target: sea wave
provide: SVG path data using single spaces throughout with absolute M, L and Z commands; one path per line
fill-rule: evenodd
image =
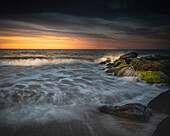
M 105 55 L 101 57 L 97 58 L 89 58 L 88 56 L 80 57 L 76 56 L 76 57 L 69 56 L 71 57 L 52 57 L 36 56 L 28 56 L 12 57 L 0 57 L 0 66 L 14 65 L 17 66 L 41 66 L 45 65 L 62 64 L 67 64 L 74 63 L 72 64 L 79 63 L 101 63 L 99 62 L 104 61 L 109 58 L 111 61 L 112 62 L 120 57 L 121 54 L 118 54 L 114 56 L 112 55 Z
M 93 62 L 89 60 L 75 59 L 41 59 L 37 58 L 35 59 L 22 59 L 8 60 L 10 59 L 5 60 L 1 60 L 0 62 L 0 66 L 6 66 L 10 65 L 19 66 L 40 66 L 47 65 L 62 64 L 68 64 L 73 63 L 71 64 L 80 63 L 91 63 Z

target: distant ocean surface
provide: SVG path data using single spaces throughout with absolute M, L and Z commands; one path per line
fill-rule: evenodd
M 3 126 L 9 126 L 7 125 L 17 126 L 36 123 L 46 123 L 54 120 L 58 121 L 79 120 L 83 120 L 84 115 L 87 114 L 90 109 L 96 109 L 100 106 L 105 105 L 122 105 L 122 104 L 138 102 L 146 105 L 149 101 L 162 92 L 168 90 L 167 84 L 157 84 L 151 85 L 144 82 L 136 82 L 134 77 L 117 77 L 112 74 L 107 74 L 104 69 L 106 67 L 98 63 L 109 57 L 113 60 L 117 59 L 120 55 L 132 51 L 138 52 L 139 56 L 154 55 L 159 55 L 170 56 L 170 50 L 127 50 L 123 49 L 103 50 L 33 50 L 1 50 L 0 51 L 0 125 Z

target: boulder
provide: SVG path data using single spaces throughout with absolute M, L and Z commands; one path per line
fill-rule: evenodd
M 150 108 L 162 113 L 169 114 L 170 114 L 170 90 L 167 91 L 162 93 L 158 96 L 149 102 L 147 106 Z
M 106 66 L 107 69 L 110 69 L 114 67 L 114 64 L 112 63 L 108 63 Z
M 152 136 L 170 136 L 170 116 L 166 118 L 160 122 Z
M 130 52 L 130 53 L 125 54 L 121 56 L 120 55 L 120 59 L 135 58 L 137 58 L 138 54 L 139 53 L 134 52 Z
M 137 81 L 143 80 L 150 84 L 159 83 L 168 83 L 169 87 L 170 85 L 170 57 L 162 56 L 158 55 L 152 56 L 148 56 L 137 58 L 138 54 L 136 52 L 133 52 L 120 56 L 120 58 L 115 60 L 113 63 L 108 63 L 110 62 L 110 58 L 109 58 L 105 61 L 101 62 L 101 64 L 106 64 L 107 66 L 106 74 L 107 73 L 114 73 L 115 76 L 136 76 L 139 80 Z
M 156 61 L 152 61 L 154 62 L 149 62 L 141 66 L 140 70 L 143 71 L 163 71 L 163 65 L 160 63 Z
M 107 70 L 106 73 L 111 73 L 115 72 L 116 69 L 115 68 L 111 68 Z
M 128 66 L 129 67 L 124 67 L 120 70 L 118 71 L 117 76 L 132 76 L 130 77 L 135 76 L 136 78 L 137 74 L 136 71 L 134 71 L 132 67 Z M 114 74 L 115 76 L 115 73 Z
M 113 64 L 115 68 L 116 67 L 119 66 L 121 64 L 126 64 L 126 61 L 122 59 L 119 59 L 115 60 Z
M 139 77 L 141 78 L 139 79 L 146 81 L 146 82 L 151 84 L 156 83 L 166 83 L 168 78 L 163 72 L 157 71 L 139 71 L 137 72 Z
M 110 114 L 125 118 L 127 118 L 143 122 L 147 122 L 152 114 L 150 109 L 143 105 L 138 103 L 130 103 L 132 104 L 128 104 L 121 106 L 114 106 L 116 107 L 110 106 L 104 106 L 99 108 L 100 111 L 107 114 Z
M 149 63 L 151 61 L 139 58 L 135 58 L 131 60 L 130 63 L 132 65 L 136 71 L 142 70 L 141 69 L 141 67 L 144 66 L 144 65 Z

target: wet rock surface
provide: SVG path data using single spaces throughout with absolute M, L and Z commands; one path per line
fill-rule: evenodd
M 154 132 L 152 136 L 170 136 L 170 116 L 161 121 L 157 127 L 156 131 Z
M 134 52 L 130 52 L 130 53 L 125 54 L 121 56 L 120 55 L 120 59 L 135 58 L 138 56 L 138 53 Z
M 152 84 L 155 83 L 166 83 L 168 79 L 168 76 L 163 73 L 164 72 L 156 71 L 138 71 L 138 75 L 141 79 L 142 80 L 146 81 L 147 82 Z
M 149 102 L 147 106 L 150 108 L 155 110 L 156 111 L 167 114 L 170 114 L 170 90 L 169 90 L 165 92 L 160 94 L 160 95 L 155 98 Z
M 99 108 L 100 111 L 107 114 L 110 114 L 125 118 L 131 119 L 143 122 L 147 122 L 152 114 L 150 109 L 143 105 L 138 103 L 134 103 L 132 104 L 128 104 L 121 106 L 114 106 L 116 107 L 110 106 L 104 106 Z
M 170 69 L 170 57 L 162 56 L 158 55 L 152 56 L 148 56 L 137 58 L 138 54 L 139 53 L 133 52 L 131 52 L 121 56 L 112 63 L 113 62 L 107 63 L 106 62 L 107 60 L 103 62 L 100 63 L 105 64 L 107 64 L 106 69 L 107 67 L 106 73 L 114 73 L 115 76 L 135 76 L 139 79 L 147 82 L 151 84 L 156 83 L 170 83 L 170 73 L 168 69 Z

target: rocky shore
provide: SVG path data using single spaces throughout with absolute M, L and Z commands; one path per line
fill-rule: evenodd
M 107 58 L 107 60 L 100 63 L 101 64 L 105 64 L 106 66 L 106 73 L 113 73 L 115 77 L 116 76 L 132 76 L 136 77 L 137 81 L 144 81 L 151 84 L 158 83 L 167 83 L 170 87 L 170 57 L 157 55 L 153 56 L 137 57 L 138 53 L 134 52 L 130 52 L 130 53 L 120 56 L 119 59 L 118 59 L 113 62 L 111 62 L 110 58 Z M 99 112 L 100 111 L 107 114 L 111 114 L 116 116 L 138 121 L 141 122 L 148 122 L 150 117 L 154 114 L 157 114 L 162 113 L 168 115 L 168 117 L 162 121 L 161 121 L 157 127 L 157 128 L 153 134 L 153 136 L 169 136 L 170 134 L 169 127 L 170 129 L 170 90 L 167 91 L 161 94 L 149 102 L 146 106 L 139 103 L 131 103 L 121 106 L 114 106 L 116 107 L 106 105 L 99 108 Z
M 121 57 L 113 62 L 111 62 L 110 58 L 107 58 L 107 60 L 100 63 L 101 64 L 105 64 L 107 69 L 106 72 L 107 73 L 114 73 L 115 76 L 133 76 L 137 77 L 138 80 L 142 80 L 152 84 L 155 83 L 170 83 L 170 70 L 169 72 L 170 66 L 170 57 L 157 55 L 153 56 L 137 57 L 139 55 L 135 52 L 130 52 L 130 53 L 120 56 Z

